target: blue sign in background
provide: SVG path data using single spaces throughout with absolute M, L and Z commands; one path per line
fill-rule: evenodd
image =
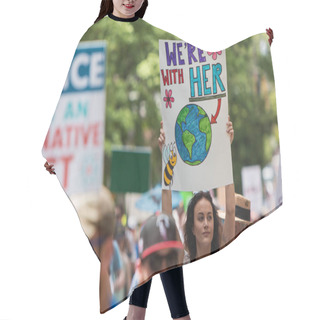
M 106 42 L 101 42 L 94 41 L 90 42 L 81 42 L 77 48 L 71 64 L 65 85 L 62 93 L 66 93 L 90 91 L 99 90 L 104 90 L 105 86 L 106 66 Z

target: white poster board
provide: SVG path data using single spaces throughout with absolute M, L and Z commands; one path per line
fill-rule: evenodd
M 182 41 L 159 40 L 161 99 L 161 109 L 166 140 L 163 150 L 163 173 L 162 186 L 167 189 L 170 185 L 173 190 L 188 191 L 210 189 L 233 183 L 232 166 L 230 139 L 226 131 L 226 124 L 228 120 L 228 97 L 226 59 L 225 51 L 213 52 L 206 52 Z
M 75 53 L 56 111 L 46 138 L 42 153 L 49 163 L 54 163 L 55 171 L 63 187 L 68 195 L 85 192 L 99 190 L 103 180 L 104 123 L 105 111 L 105 75 L 106 53 L 106 42 L 92 41 L 94 42 L 83 42 L 79 44 Z

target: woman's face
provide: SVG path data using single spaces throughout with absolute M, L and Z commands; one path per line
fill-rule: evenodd
M 210 203 L 207 199 L 203 198 L 198 201 L 194 208 L 194 222 L 193 233 L 196 239 L 197 247 L 202 246 L 208 247 L 210 244 L 211 249 L 211 242 L 213 238 L 214 226 L 214 220 L 212 207 Z
M 113 15 L 114 15 L 121 18 L 130 18 L 134 17 L 135 13 L 140 9 L 144 1 L 145 0 L 113 0 L 113 7 L 114 7 L 113 11 Z

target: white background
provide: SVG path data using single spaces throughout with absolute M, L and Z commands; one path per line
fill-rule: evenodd
M 319 222 L 319 128 L 319 19 L 316 1 L 236 1 L 186 0 L 182 1 L 162 0 L 149 0 L 150 4 L 145 19 L 157 26 L 171 32 L 197 46 L 210 51 L 223 49 L 272 26 L 275 36 L 272 51 L 276 87 L 282 163 L 284 206 L 243 233 L 229 246 L 215 255 L 184 267 L 186 293 L 192 319 L 260 319 L 319 319 Z M 127 301 L 104 315 L 99 315 L 99 263 L 82 230 L 75 211 L 55 177 L 45 171 L 41 148 L 64 83 L 78 41 L 97 16 L 100 0 L 83 0 L 27 1 L 1 1 L 0 9 L 1 37 L 0 66 L 1 95 L 0 137 L 1 155 L 0 175 L 1 187 L 0 236 L 0 319 L 36 320 L 41 319 L 112 319 L 123 319 L 129 306 Z M 146 320 L 171 319 L 159 277 L 154 278 Z

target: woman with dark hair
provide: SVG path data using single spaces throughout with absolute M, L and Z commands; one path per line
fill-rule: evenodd
M 209 192 L 199 191 L 190 201 L 187 210 L 187 217 L 185 227 L 184 241 L 188 252 L 185 257 L 185 263 L 189 260 L 195 260 L 197 256 L 201 256 L 208 252 L 208 254 L 219 250 L 220 244 L 219 237 L 221 226 L 217 214 L 217 210 L 212 202 Z M 199 229 L 199 225 L 203 223 L 204 225 L 203 232 Z M 196 216 L 195 213 L 195 207 L 196 209 Z M 205 207 L 206 211 L 204 212 Z
M 120 18 L 131 18 L 135 16 L 141 18 L 144 16 L 146 9 L 148 5 L 148 0 L 136 0 L 138 1 L 132 0 L 128 1 L 116 0 L 102 0 L 100 6 L 100 11 L 95 23 L 97 22 L 106 16 L 112 14 Z M 138 6 L 139 8 L 137 11 L 135 10 Z
M 203 192 L 203 191 L 196 193 L 189 203 L 187 211 L 187 217 L 185 227 L 184 241 L 186 252 L 184 260 L 184 263 L 186 263 L 213 253 L 217 251 L 235 237 L 235 197 L 234 184 L 225 186 L 225 192 L 226 204 L 225 208 L 226 212 L 226 217 L 223 226 L 220 222 L 217 210 L 213 203 L 209 192 Z M 171 190 L 163 190 L 163 201 L 165 204 L 162 210 L 168 214 L 172 212 L 170 194 L 171 196 Z M 228 117 L 227 127 L 226 131 L 230 138 L 230 143 L 232 143 L 234 136 L 234 132 L 232 123 Z M 161 150 L 165 142 L 165 134 L 163 128 L 163 124 L 161 123 L 160 135 L 158 141 Z
M 210 193 L 202 191 L 198 193 L 190 200 L 187 211 L 187 217 L 185 227 L 185 246 L 187 253 L 185 256 L 184 262 L 192 261 L 210 254 L 217 251 L 235 237 L 235 199 L 234 184 L 229 185 L 225 186 L 226 200 L 226 217 L 223 225 L 222 225 L 218 216 L 218 212 L 212 201 Z

